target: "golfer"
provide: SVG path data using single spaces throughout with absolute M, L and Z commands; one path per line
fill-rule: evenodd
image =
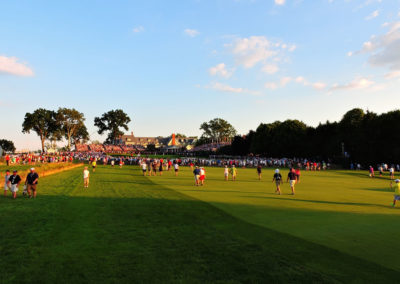
M 27 187 L 27 191 L 29 198 L 36 198 L 37 192 L 37 187 L 39 176 L 35 171 L 35 169 L 31 167 L 30 172 L 27 176 L 25 182 L 25 186 Z M 32 194 L 33 192 L 33 196 Z
M 274 192 L 278 194 L 281 195 L 281 191 L 280 187 L 282 180 L 282 175 L 280 173 L 279 169 L 276 169 L 273 178 L 272 182 L 275 182 L 276 186 L 276 191 Z
M 391 186 L 392 190 L 394 187 L 394 198 L 392 206 L 395 207 L 397 199 L 398 200 L 400 200 L 400 180 L 398 179 L 394 180 L 395 184 L 394 186 L 392 182 L 391 181 Z
M 193 171 L 195 182 L 195 186 L 199 186 L 200 174 L 200 170 L 198 166 L 197 165 Z
M 18 188 L 21 182 L 21 178 L 17 173 L 19 172 L 16 170 L 14 170 L 13 173 L 14 174 L 9 177 L 9 184 L 14 200 L 17 196 L 17 193 L 19 189 L 20 188 Z
M 297 176 L 294 170 L 292 169 L 294 168 L 291 168 L 288 174 L 287 181 L 288 183 L 289 181 L 292 192 L 292 195 L 295 195 L 295 185 L 297 181 Z
M 84 170 L 83 171 L 84 187 L 84 188 L 88 188 L 89 184 L 89 179 L 90 173 L 88 169 L 89 168 L 85 166 Z

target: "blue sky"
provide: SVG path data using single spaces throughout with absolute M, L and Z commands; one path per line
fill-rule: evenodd
M 59 107 L 73 107 L 86 114 L 86 123 L 93 140 L 106 138 L 98 136 L 92 122 L 94 118 L 111 109 L 121 108 L 131 116 L 130 130 L 139 136 L 165 136 L 175 132 L 198 136 L 200 123 L 218 117 L 226 119 L 243 135 L 263 122 L 296 118 L 314 126 L 327 120 L 338 120 L 350 108 L 359 107 L 380 113 L 399 108 L 400 66 L 400 0 L 215 0 L 159 1 L 0 1 L 0 138 L 13 140 L 18 149 L 36 149 L 40 147 L 38 136 L 21 134 L 21 126 L 25 113 L 40 107 L 55 109 Z

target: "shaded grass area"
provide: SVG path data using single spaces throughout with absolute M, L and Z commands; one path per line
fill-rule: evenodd
M 113 168 L 100 167 L 92 174 L 90 189 L 82 188 L 81 168 L 41 179 L 37 200 L 0 198 L 0 234 L 2 238 L 0 245 L 0 283 L 20 282 L 34 283 L 76 282 L 80 283 L 169 282 L 193 283 L 216 282 L 222 283 L 263 282 L 329 283 L 340 282 L 384 282 L 397 279 L 398 273 L 378 265 L 296 237 L 260 226 L 250 224 L 206 203 L 158 185 L 151 179 L 140 176 L 136 167 Z
M 271 182 L 273 170 L 263 170 L 263 178 L 260 182 L 254 169 L 239 169 L 237 182 L 224 181 L 223 170 L 207 168 L 206 186 L 198 188 L 193 186 L 193 176 L 189 170 L 182 170 L 178 179 L 169 173 L 162 177 L 151 177 L 152 181 L 163 186 L 176 190 L 186 195 L 205 201 L 246 222 L 258 225 L 294 236 L 335 249 L 348 254 L 400 271 L 400 260 L 398 253 L 400 246 L 396 236 L 400 235 L 400 227 L 396 225 L 400 214 L 400 208 L 392 208 L 393 192 L 390 188 L 390 182 L 388 178 L 383 179 L 370 179 L 367 172 L 328 171 L 324 172 L 302 172 L 301 181 L 296 187 L 296 196 L 289 195 L 290 189 L 287 183 L 282 184 L 283 195 L 274 195 L 275 185 Z M 283 170 L 282 175 L 286 181 L 287 170 Z

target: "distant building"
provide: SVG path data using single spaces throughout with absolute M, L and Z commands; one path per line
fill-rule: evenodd
M 161 148 L 167 150 L 170 148 L 178 149 L 183 148 L 189 150 L 193 148 L 196 141 L 197 141 L 197 137 L 175 137 L 175 133 L 167 137 L 135 137 L 132 131 L 130 135 L 123 135 L 121 138 L 121 144 L 129 146 L 130 145 L 136 146 L 147 148 L 148 145 L 153 145 L 157 148 Z

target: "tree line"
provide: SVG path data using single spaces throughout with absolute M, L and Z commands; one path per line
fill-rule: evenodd
M 364 164 L 374 164 L 383 162 L 390 163 L 398 163 L 400 159 L 400 110 L 392 111 L 378 115 L 373 112 L 356 108 L 347 112 L 340 121 L 321 123 L 316 127 L 309 126 L 298 120 L 276 121 L 272 123 L 261 123 L 255 131 L 251 130 L 244 136 L 235 135 L 230 146 L 222 147 L 218 153 L 223 154 L 239 155 L 243 156 L 252 154 L 270 157 L 300 157 L 312 159 L 330 159 L 337 162 L 358 162 Z
M 67 143 L 67 150 L 71 150 L 72 146 L 89 141 L 89 134 L 85 125 L 85 119 L 84 114 L 73 108 L 59 108 L 57 111 L 40 108 L 31 113 L 26 113 L 22 126 L 22 132 L 27 133 L 34 132 L 40 137 L 42 153 L 45 151 L 45 141 L 48 140 L 53 142 L 65 139 Z M 101 134 L 108 131 L 108 136 L 105 142 L 110 144 L 116 142 L 119 136 L 124 135 L 120 128 L 128 129 L 129 117 L 124 111 L 117 109 L 105 113 L 100 117 L 95 117 L 94 124 L 98 129 L 98 133 Z

